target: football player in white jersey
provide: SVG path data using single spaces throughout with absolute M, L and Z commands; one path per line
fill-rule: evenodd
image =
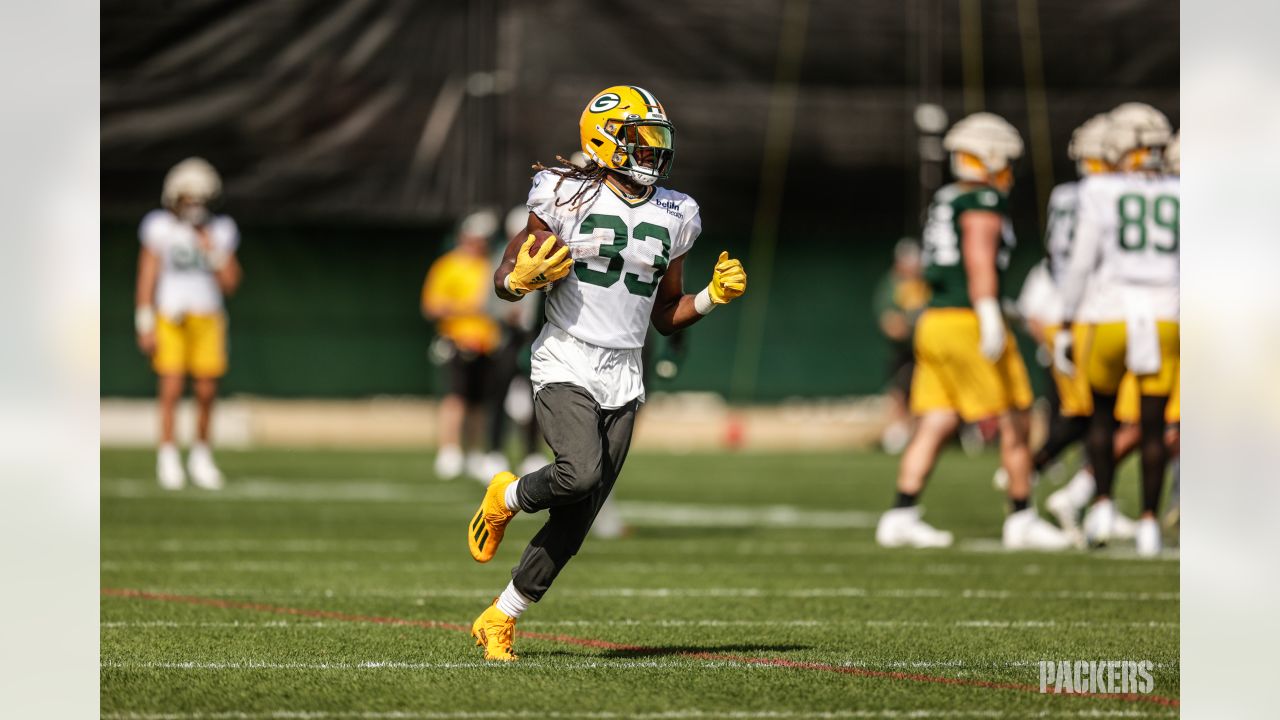
M 223 298 L 236 290 L 242 276 L 236 254 L 239 238 L 237 226 L 229 216 L 211 213 L 209 206 L 221 193 L 221 180 L 215 169 L 204 159 L 193 157 L 176 164 L 164 178 L 161 208 L 146 214 L 139 230 L 141 246 L 136 287 L 135 326 L 139 349 L 150 358 L 158 377 L 158 398 L 161 427 L 157 464 L 157 480 L 165 489 L 180 489 L 187 481 L 175 442 L 174 431 L 176 407 L 188 376 L 192 378 L 197 407 L 196 437 L 189 454 L 187 467 L 192 483 L 207 489 L 219 489 L 224 478 L 214 461 L 209 446 L 211 416 L 219 379 L 226 372 L 226 321 Z
M 519 478 L 506 471 L 494 477 L 466 532 L 472 558 L 487 563 L 493 556 L 514 513 L 548 510 L 548 520 L 526 548 L 505 590 L 473 623 L 473 635 L 489 660 L 515 660 L 511 645 L 515 621 L 531 602 L 538 601 L 583 542 L 597 513 L 617 479 L 628 450 L 637 407 L 644 399 L 641 352 L 650 321 L 664 335 L 688 326 L 746 291 L 746 275 L 740 262 L 721 252 L 709 285 L 696 294 L 683 293 L 683 260 L 701 231 L 699 207 L 690 196 L 656 185 L 668 176 L 674 157 L 674 129 L 661 104 L 644 88 L 620 85 L 605 89 L 591 99 L 579 120 L 582 149 L 590 160 L 587 167 L 542 168 L 539 164 L 528 198 L 528 226 L 511 240 L 494 280 L 497 295 L 512 302 L 535 290 L 546 289 L 546 322 L 533 346 L 532 367 L 536 416 L 556 459 L 549 465 Z
M 1055 362 L 1065 374 L 1085 373 L 1092 390 L 1094 411 L 1085 443 L 1096 480 L 1096 497 L 1083 523 L 1086 535 L 1092 542 L 1105 543 L 1112 535 L 1115 510 L 1110 498 L 1115 469 L 1114 443 L 1116 398 L 1126 370 L 1136 376 L 1140 395 L 1140 449 L 1143 484 L 1143 510 L 1135 538 L 1140 555 L 1158 554 L 1161 545 L 1160 528 L 1155 518 L 1169 455 L 1165 442 L 1166 410 L 1177 382 L 1179 365 L 1179 180 L 1163 172 L 1162 151 L 1173 135 L 1167 118 L 1153 107 L 1140 103 L 1125 103 L 1109 113 L 1109 126 L 1103 141 L 1104 157 L 1117 172 L 1086 178 L 1080 185 L 1076 235 L 1069 264 L 1062 282 L 1064 321 L 1055 344 Z M 1090 325 L 1089 342 L 1081 368 L 1073 361 L 1072 325 L 1077 322 Z M 1083 305 L 1086 282 L 1095 301 Z

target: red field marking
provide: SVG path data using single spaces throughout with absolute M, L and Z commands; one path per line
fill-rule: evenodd
M 531 639 L 605 650 L 666 654 L 713 662 L 728 662 L 837 673 L 855 676 L 899 680 L 912 682 L 1017 691 L 1041 694 L 1038 685 L 986 681 L 982 680 L 879 670 L 776 658 L 743 656 L 710 652 L 683 651 L 663 652 L 660 648 L 558 634 L 519 631 L 519 636 Z M 368 623 L 470 632 L 470 626 L 448 622 L 350 614 L 346 613 L 204 597 L 157 593 L 134 589 L 102 588 L 100 594 L 107 596 L 197 605 L 225 609 L 244 610 L 357 623 Z M 1072 693 L 1070 697 L 1109 699 L 1132 702 L 1146 702 L 1169 707 L 1180 707 L 1179 699 L 1156 695 L 1134 694 Z

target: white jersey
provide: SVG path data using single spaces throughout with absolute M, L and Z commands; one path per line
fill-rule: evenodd
M 155 294 L 155 305 L 160 314 L 177 320 L 187 314 L 215 314 L 223 309 L 223 296 L 204 251 L 200 249 L 195 228 L 167 210 L 153 210 L 144 217 L 139 230 L 140 243 L 159 258 L 160 267 Z M 239 238 L 237 226 L 229 216 L 215 215 L 206 225 L 214 250 L 231 253 L 238 247 Z
M 1054 324 L 1062 322 L 1061 285 L 1067 273 L 1074 241 L 1078 214 L 1079 192 L 1080 183 L 1074 180 L 1054 186 L 1048 204 L 1048 219 L 1045 237 L 1048 275 L 1056 287 L 1055 298 Z M 1086 281 L 1080 306 L 1077 310 L 1077 315 L 1085 319 L 1097 315 L 1100 298 L 1092 290 L 1093 286 Z
M 587 203 L 575 208 L 569 198 L 582 186 L 582 181 L 561 177 L 553 171 L 541 171 L 534 177 L 527 207 L 569 246 L 576 260 L 573 271 L 553 285 L 546 298 L 547 323 L 534 346 L 533 379 L 536 390 L 552 382 L 574 382 L 590 391 L 603 408 L 618 407 L 643 395 L 640 351 L 645 341 L 658 285 L 670 262 L 688 252 L 701 231 L 699 207 L 690 196 L 656 186 L 640 201 L 628 202 L 606 185 L 586 190 Z
M 656 186 L 644 200 L 629 204 L 604 183 L 595 199 L 574 210 L 568 200 L 580 187 L 581 181 L 565 179 L 556 190 L 560 177 L 552 171 L 542 171 L 534 177 L 527 205 L 560 238 L 570 245 L 577 262 L 571 274 L 556 282 L 547 299 L 547 319 L 580 340 L 605 348 L 640 348 L 644 344 L 657 287 L 669 263 L 689 251 L 701 230 L 698 204 L 687 195 Z M 597 190 L 593 188 L 586 191 L 588 200 Z
M 1058 282 L 1065 276 L 1074 236 L 1078 206 L 1078 196 L 1079 182 L 1071 181 L 1054 186 L 1050 196 L 1048 206 L 1048 221 L 1046 229 L 1045 244 L 1048 257 L 1048 272 Z
M 1180 312 L 1179 297 L 1180 260 L 1179 243 L 1180 194 L 1178 177 L 1123 173 L 1089 176 L 1079 185 L 1079 206 L 1071 256 L 1065 277 L 1061 279 L 1066 316 L 1089 322 L 1113 322 L 1132 319 L 1135 315 L 1148 316 L 1158 320 L 1177 320 Z M 1082 307 L 1086 281 L 1091 298 L 1087 307 Z

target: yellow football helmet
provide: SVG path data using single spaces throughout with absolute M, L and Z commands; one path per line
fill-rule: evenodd
M 580 133 L 583 151 L 590 160 L 599 165 L 625 174 L 643 185 L 650 185 L 669 176 L 674 157 L 674 128 L 667 118 L 663 107 L 651 93 L 637 86 L 618 85 L 607 88 L 594 96 L 583 111 L 580 121 Z

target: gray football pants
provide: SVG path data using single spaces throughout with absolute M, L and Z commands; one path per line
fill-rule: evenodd
M 517 490 L 520 507 L 528 513 L 548 509 L 548 520 L 530 542 L 512 573 L 513 584 L 523 595 L 535 601 L 540 600 L 561 570 L 580 548 L 598 512 L 614 486 L 628 452 L 639 401 L 635 400 L 618 409 L 602 409 L 584 388 L 568 383 L 556 383 L 544 387 L 534 398 L 536 419 L 555 457 L 553 463 L 520 479 Z

